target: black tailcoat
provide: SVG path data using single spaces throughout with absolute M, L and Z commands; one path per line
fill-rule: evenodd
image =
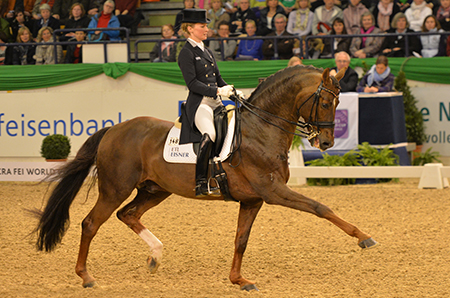
M 185 111 L 182 115 L 182 124 L 180 140 L 180 144 L 196 142 L 200 142 L 202 135 L 196 127 L 194 121 L 196 111 L 204 96 L 216 98 L 218 87 L 222 87 L 228 84 L 222 78 L 211 50 L 206 47 L 204 51 L 197 47 L 193 47 L 190 42 L 186 42 L 179 55 L 178 59 L 178 63 L 184 79 L 189 90 L 189 94 L 186 103 L 186 107 Z

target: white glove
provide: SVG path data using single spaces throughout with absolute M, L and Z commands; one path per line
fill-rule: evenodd
M 236 94 L 237 94 L 239 98 L 244 99 L 245 99 L 244 93 L 242 91 L 238 90 L 236 90 Z
M 232 95 L 233 93 L 233 85 L 225 85 L 227 86 L 220 87 L 218 88 L 218 92 L 217 94 L 221 96 L 228 97 Z

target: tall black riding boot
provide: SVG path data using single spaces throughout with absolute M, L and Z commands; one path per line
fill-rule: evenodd
M 202 137 L 198 154 L 197 153 L 196 174 L 196 187 L 195 189 L 196 193 L 196 197 L 213 196 L 221 196 L 220 190 L 216 187 L 212 187 L 208 186 L 208 179 L 207 181 L 209 161 L 213 145 L 213 143 L 208 134 L 204 133 Z

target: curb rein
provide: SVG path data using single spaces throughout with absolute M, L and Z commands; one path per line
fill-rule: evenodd
M 256 106 L 237 95 L 234 88 L 234 94 L 229 98 L 236 103 L 238 103 L 242 106 L 235 108 L 236 112 L 236 118 L 235 135 L 236 137 L 233 143 L 233 148 L 229 164 L 232 167 L 236 167 L 240 164 L 240 160 L 237 165 L 232 165 L 231 162 L 235 152 L 239 151 L 241 140 L 240 119 L 241 115 L 240 111 L 241 107 L 247 109 L 251 113 L 270 125 L 274 126 L 287 133 L 306 138 L 310 140 L 321 134 L 319 129 L 328 127 L 333 128 L 335 125 L 334 121 L 330 122 L 327 121 L 323 122 L 313 121 L 313 112 L 315 109 L 315 119 L 318 119 L 318 111 L 320 94 L 323 90 L 331 94 L 336 98 L 339 96 L 334 91 L 323 86 L 323 79 L 319 85 L 316 91 L 307 98 L 300 106 L 297 110 L 297 116 L 299 119 L 296 123 L 262 109 Z M 253 110 L 254 109 L 258 110 L 270 116 L 296 126 L 296 131 L 298 127 L 300 133 L 289 131 L 265 118 Z M 313 96 L 314 98 L 309 117 L 308 122 L 301 121 L 300 118 L 300 110 Z M 317 127 L 317 130 L 313 128 L 313 126 Z

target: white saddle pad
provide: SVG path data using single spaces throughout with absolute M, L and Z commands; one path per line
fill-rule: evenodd
M 179 144 L 180 129 L 174 126 L 173 126 L 169 132 L 164 147 L 163 155 L 166 162 L 173 163 L 182 163 L 195 164 L 197 156 L 194 152 L 192 143 L 180 145 Z M 227 134 L 225 138 L 223 146 L 219 156 L 220 161 L 224 161 L 228 158 L 231 153 L 231 147 L 233 140 L 235 124 L 235 113 L 228 113 L 233 116 L 229 122 Z

